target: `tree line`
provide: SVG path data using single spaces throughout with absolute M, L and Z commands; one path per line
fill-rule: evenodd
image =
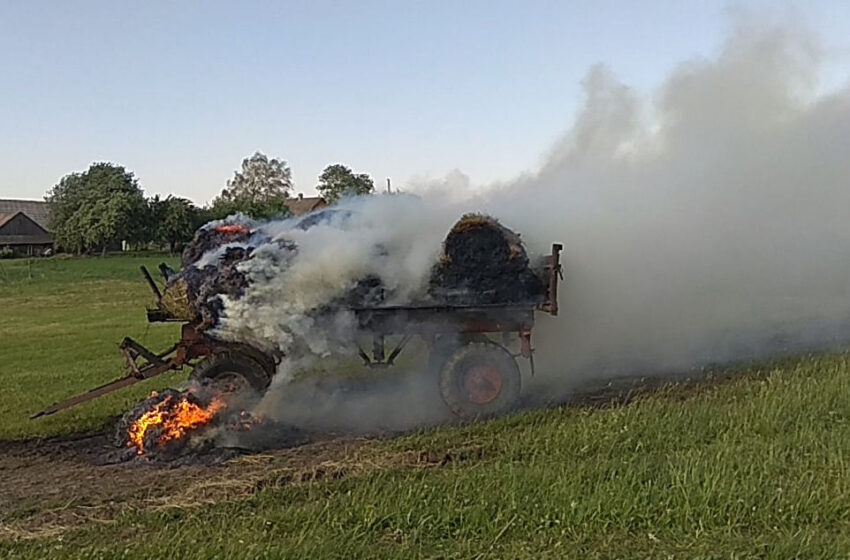
M 239 213 L 261 220 L 285 218 L 289 213 L 288 204 L 294 190 L 291 170 L 285 161 L 257 152 L 244 160 L 218 196 L 208 205 L 200 207 L 188 199 L 170 195 L 164 198 L 158 196 L 146 197 L 134 174 L 119 165 L 105 162 L 92 164 L 86 171 L 67 174 L 45 196 L 49 211 L 49 223 L 56 245 L 65 251 L 79 253 L 104 252 L 121 248 L 123 242 L 136 249 L 155 247 L 176 251 L 192 237 L 196 229 L 205 223 Z M 374 193 L 374 183 L 367 174 L 355 173 L 342 163 L 326 166 L 320 177 L 316 189 L 329 205 L 344 197 Z

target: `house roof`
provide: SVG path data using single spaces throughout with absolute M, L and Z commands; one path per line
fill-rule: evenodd
M 0 225 L 11 219 L 11 217 L 21 211 L 43 228 L 49 231 L 48 222 L 48 207 L 46 202 L 35 200 L 0 199 Z M 5 216 L 5 222 L 3 217 L 1 216 Z
M 293 216 L 297 216 L 305 214 L 317 209 L 327 206 L 327 204 L 322 197 L 306 197 L 300 196 L 296 198 L 288 198 L 285 204 Z

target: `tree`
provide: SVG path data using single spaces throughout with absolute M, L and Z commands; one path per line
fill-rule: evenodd
M 319 177 L 319 183 L 316 189 L 330 205 L 345 196 L 356 196 L 374 193 L 374 182 L 368 174 L 354 174 L 350 168 L 341 164 L 333 164 L 326 167 Z
M 266 202 L 258 201 L 226 201 L 218 198 L 213 201 L 212 205 L 202 211 L 206 221 L 219 220 L 237 214 L 243 214 L 247 216 L 258 220 L 281 219 L 286 218 L 289 214 L 289 209 L 286 205 L 286 199 L 275 201 Z
M 243 159 L 241 170 L 234 172 L 234 176 L 220 194 L 213 202 L 210 211 L 212 216 L 221 218 L 234 213 L 240 212 L 256 218 L 269 218 L 274 216 L 285 215 L 288 210 L 285 203 L 294 187 L 290 170 L 285 161 L 269 157 L 257 151 L 252 157 Z
M 170 196 L 163 200 L 156 196 L 149 200 L 151 220 L 154 226 L 152 240 L 161 245 L 167 246 L 172 254 L 179 247 L 191 239 L 196 229 L 202 224 L 200 210 L 188 199 Z
M 100 250 L 103 254 L 109 247 L 118 245 L 121 241 L 136 242 L 144 240 L 144 225 L 147 209 L 145 198 L 133 174 L 123 167 L 109 163 L 94 163 L 85 172 L 66 175 L 50 190 L 45 198 L 48 204 L 50 225 L 57 244 L 67 250 L 77 252 Z

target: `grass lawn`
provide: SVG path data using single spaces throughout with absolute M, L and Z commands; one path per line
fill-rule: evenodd
M 139 271 L 139 266 L 146 265 L 152 272 L 163 261 L 175 266 L 179 260 L 168 255 L 147 254 L 142 256 L 112 256 L 97 258 L 0 260 L 0 410 L 4 411 L 0 425 L 0 439 L 15 439 L 79 431 L 100 427 L 108 417 L 120 413 L 154 387 L 174 379 L 156 379 L 61 414 L 29 422 L 27 416 L 55 402 L 123 375 L 123 358 L 117 348 L 124 336 L 130 336 L 156 349 L 167 347 L 176 340 L 180 329 L 173 325 L 147 325 L 144 307 L 152 303 L 152 296 Z
M 92 476 L 124 481 L 129 493 L 119 511 L 71 495 L 58 505 L 0 510 L 0 558 L 648 558 L 847 558 L 850 552 L 850 358 L 844 353 L 791 359 L 743 368 L 724 382 L 672 386 L 641 397 L 626 406 L 594 408 L 571 407 L 522 413 L 489 422 L 432 429 L 389 440 L 370 440 L 319 452 L 308 468 L 298 462 L 298 449 L 247 458 L 203 472 L 203 478 L 180 483 L 186 471 L 128 465 L 86 467 Z M 161 258 L 149 257 L 35 261 L 30 280 L 24 261 L 0 264 L 0 353 L 2 357 L 0 438 L 20 438 L 97 427 L 150 388 L 143 388 L 32 424 L 25 416 L 56 399 L 119 375 L 122 366 L 114 345 L 125 335 L 137 336 L 156 347 L 177 336 L 170 326 L 147 329 L 141 307 L 150 299 L 135 270 L 140 263 L 156 264 Z M 26 535 L 14 531 L 26 517 L 46 512 L 54 520 L 70 512 L 86 521 Z M 133 486 L 143 475 L 175 483 L 166 499 L 153 497 L 156 483 Z M 0 484 L 15 484 L 25 472 L 0 472 Z M 262 476 L 250 478 L 262 462 Z

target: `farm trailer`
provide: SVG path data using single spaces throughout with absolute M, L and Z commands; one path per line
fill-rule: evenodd
M 373 368 L 390 368 L 414 336 L 421 336 L 429 350 L 428 372 L 436 377 L 443 400 L 458 417 L 467 418 L 493 415 L 508 410 L 515 405 L 520 395 L 521 375 L 517 357 L 527 358 L 533 376 L 534 361 L 531 337 L 537 311 L 556 316 L 558 312 L 558 284 L 562 276 L 560 260 L 561 244 L 553 244 L 551 253 L 545 257 L 538 272 L 544 281 L 544 294 L 533 301 L 506 304 L 351 307 L 360 331 L 372 337 L 370 353 L 358 346 L 358 354 L 366 366 Z M 157 353 L 126 337 L 120 345 L 128 373 L 123 377 L 51 406 L 31 417 L 35 418 L 66 409 L 164 373 L 189 366 L 193 368 L 190 378 L 223 381 L 265 392 L 283 355 L 278 352 L 265 352 L 247 344 L 224 341 L 200 331 L 195 323 L 183 321 L 180 340 L 167 350 Z M 148 322 L 178 322 L 159 306 L 160 290 L 148 271 L 142 266 L 142 273 L 157 299 L 157 307 L 147 309 Z M 512 353 L 509 348 L 511 335 L 516 335 L 520 351 Z M 400 337 L 388 354 L 387 340 L 394 336 Z M 492 338 L 501 334 L 500 341 Z

